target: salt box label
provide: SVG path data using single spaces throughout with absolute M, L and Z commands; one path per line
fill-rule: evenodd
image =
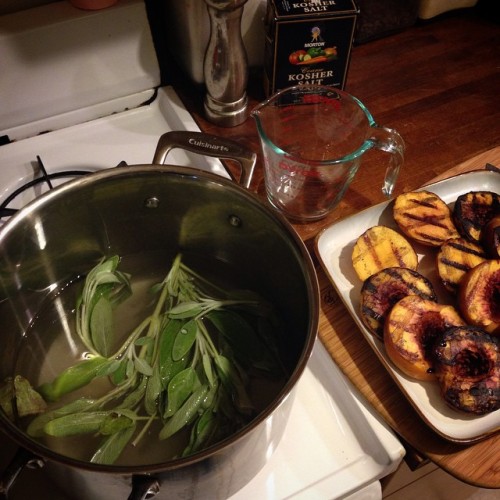
M 266 94 L 270 94 L 292 85 L 307 84 L 331 85 L 340 88 L 344 87 L 348 69 L 357 12 L 354 2 L 346 0 L 314 0 L 299 2 L 288 0 L 270 0 L 266 20 L 266 51 L 264 65 Z

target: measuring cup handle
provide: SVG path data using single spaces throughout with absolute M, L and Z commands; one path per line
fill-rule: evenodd
M 394 189 L 399 172 L 404 160 L 404 155 L 405 145 L 403 140 L 399 133 L 393 129 L 385 127 L 374 127 L 371 139 L 374 147 L 390 154 L 389 164 L 386 170 L 382 191 L 387 197 L 391 196 Z
M 241 167 L 241 175 L 239 184 L 246 188 L 249 188 L 255 165 L 257 156 L 255 153 L 232 140 L 200 132 L 182 131 L 173 131 L 163 134 L 159 139 L 153 160 L 153 164 L 164 164 L 167 156 L 170 151 L 175 148 L 179 148 L 202 155 L 224 159 L 229 159 L 237 161 Z M 234 177 L 229 169 L 223 165 L 226 170 L 233 181 L 235 181 Z

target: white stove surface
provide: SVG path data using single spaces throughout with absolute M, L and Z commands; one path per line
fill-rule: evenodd
M 173 130 L 200 131 L 192 117 L 186 110 L 174 90 L 169 86 L 158 89 L 156 98 L 149 104 L 105 117 L 11 143 L 0 147 L 0 204 L 4 201 L 11 192 L 40 175 L 36 156 L 40 157 L 48 173 L 60 172 L 66 170 L 83 170 L 94 171 L 115 166 L 122 161 L 126 161 L 129 165 L 151 163 L 159 137 L 164 133 Z M 228 177 L 219 160 L 190 153 L 175 148 L 167 158 L 167 162 L 177 165 L 189 165 Z M 49 188 L 45 185 L 38 185 L 15 200 L 8 208 L 19 208 Z

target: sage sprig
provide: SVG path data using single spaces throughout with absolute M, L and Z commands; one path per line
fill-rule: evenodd
M 114 307 L 124 300 L 131 292 L 129 280 L 129 276 L 116 270 L 120 260 L 117 255 L 108 259 L 104 259 L 88 273 L 81 296 L 77 305 L 76 324 L 76 331 L 83 343 L 92 354 L 105 356 L 109 355 L 113 337 L 112 311 Z
M 103 439 L 89 460 L 96 463 L 110 464 L 115 462 L 127 446 L 136 445 L 156 421 L 159 426 L 158 439 L 165 440 L 184 429 L 188 430 L 189 439 L 180 456 L 186 456 L 214 443 L 240 428 L 254 416 L 256 410 L 247 392 L 251 372 L 282 377 L 286 375 L 277 353 L 276 336 L 280 329 L 272 307 L 254 292 L 238 290 L 227 291 L 210 282 L 186 266 L 178 254 L 163 281 L 151 287 L 156 300 L 153 312 L 138 324 L 118 347 L 114 347 L 118 338 L 123 338 L 123 332 L 116 332 L 114 324 L 115 307 L 131 296 L 131 277 L 117 269 L 121 260 L 116 256 L 102 260 L 88 273 L 76 306 L 76 333 L 88 351 L 87 359 L 61 372 L 53 381 L 42 384 L 37 390 L 48 401 L 55 401 L 83 387 L 90 386 L 98 378 L 107 377 L 112 387 L 104 394 L 91 399 L 79 398 L 58 408 L 52 408 L 36 417 L 27 428 L 28 434 L 37 437 L 44 435 L 55 437 L 84 434 L 100 435 Z

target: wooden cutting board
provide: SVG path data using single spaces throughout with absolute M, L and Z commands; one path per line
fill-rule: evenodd
M 403 395 L 397 386 L 373 352 L 349 314 L 323 271 L 318 269 L 322 304 L 320 316 L 319 336 L 333 359 L 366 399 L 380 414 L 396 433 L 420 453 L 457 478 L 472 485 L 488 488 L 500 488 L 500 432 L 480 442 L 467 445 L 449 442 L 437 434 L 426 425 Z M 438 177 L 431 179 L 429 183 L 469 171 L 483 169 L 487 163 L 500 167 L 500 146 L 474 157 L 449 170 Z
M 430 180 L 429 183 L 431 183 L 457 175 L 466 172 L 473 170 L 484 169 L 487 163 L 500 169 L 500 146 L 482 153 L 464 162 L 436 177 Z

